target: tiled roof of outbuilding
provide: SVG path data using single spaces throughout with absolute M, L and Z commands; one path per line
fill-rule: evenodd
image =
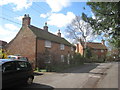
M 87 47 L 94 49 L 107 49 L 107 48 L 104 44 L 100 43 L 91 42 L 87 42 Z M 82 46 L 84 43 L 83 41 Z

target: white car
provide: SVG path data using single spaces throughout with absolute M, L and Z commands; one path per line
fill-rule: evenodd
M 28 61 L 28 59 L 29 58 L 18 55 L 10 55 L 9 54 L 8 59 L 19 60 Z

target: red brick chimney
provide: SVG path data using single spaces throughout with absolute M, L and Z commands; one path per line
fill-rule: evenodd
M 27 15 L 25 14 L 22 20 L 22 24 L 23 26 L 30 25 L 31 18 L 30 18 L 28 13 Z
M 61 36 L 60 29 L 59 29 L 57 34 L 60 38 Z
M 44 30 L 48 32 L 48 29 L 47 22 L 46 22 L 44 27 L 43 28 Z

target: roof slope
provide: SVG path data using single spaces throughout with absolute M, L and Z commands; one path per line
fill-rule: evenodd
M 72 46 L 71 43 L 70 43 L 65 39 L 51 33 L 43 30 L 32 25 L 27 26 L 31 29 L 31 30 L 36 36 L 37 38 L 47 40 L 58 43 L 64 44 L 70 46 Z
M 89 47 L 93 49 L 107 49 L 107 47 L 101 43 L 89 42 L 87 42 L 87 47 Z M 83 42 L 82 44 L 84 44 Z

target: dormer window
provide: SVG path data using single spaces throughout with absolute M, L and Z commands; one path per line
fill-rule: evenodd
M 64 44 L 60 44 L 60 50 L 64 50 L 65 48 Z
M 45 43 L 45 47 L 50 48 L 51 48 L 51 41 L 46 40 Z

